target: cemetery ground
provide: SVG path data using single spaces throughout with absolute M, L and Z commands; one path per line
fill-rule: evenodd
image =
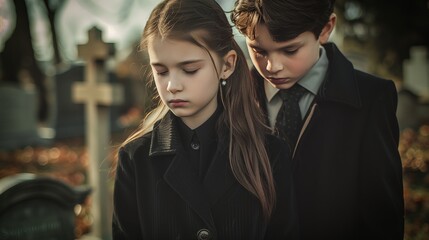
M 20 173 L 33 173 L 42 176 L 51 177 L 67 184 L 72 187 L 89 186 L 88 172 L 89 164 L 89 154 L 83 137 L 77 137 L 55 142 L 48 147 L 43 146 L 35 147 L 30 146 L 15 150 L 0 150 L 0 179 Z M 93 217 L 91 213 L 92 194 L 90 194 L 83 204 L 76 205 L 75 210 L 75 236 L 77 240 L 90 232 L 93 225 Z M 108 150 L 108 158 L 103 161 L 108 161 L 109 166 L 112 164 L 115 147 L 125 138 L 124 132 L 112 134 L 111 146 Z M 103 200 L 107 201 L 111 201 L 111 195 L 113 191 L 113 185 L 114 175 L 112 171 L 109 174 L 110 178 L 108 183 L 110 196 L 105 196 Z
M 8 151 L 0 150 L 0 179 L 4 177 L 19 173 L 34 173 L 55 178 L 72 186 L 80 186 L 88 183 L 87 175 L 87 170 L 89 166 L 88 155 L 84 139 L 77 137 L 77 138 L 58 141 L 47 147 L 27 147 L 17 150 Z M 407 129 L 403 130 L 401 134 L 399 150 L 402 157 L 404 176 L 405 222 L 405 240 L 424 240 L 429 239 L 429 125 L 423 125 L 416 130 Z M 78 240 L 84 235 L 90 233 L 92 224 L 91 207 L 91 194 L 84 203 L 75 207 L 75 235 Z M 112 134 L 111 146 L 109 150 L 108 158 L 109 164 L 113 162 L 113 155 L 117 146 L 131 130 Z M 114 175 L 112 171 L 109 181 L 109 190 L 111 195 L 113 189 L 113 183 Z M 111 196 L 105 196 L 105 199 L 111 199 Z

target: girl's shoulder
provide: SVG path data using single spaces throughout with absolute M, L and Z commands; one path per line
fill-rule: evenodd
M 152 131 L 150 131 L 142 136 L 135 139 L 127 143 L 123 146 L 121 147 L 120 151 L 126 152 L 128 155 L 133 156 L 134 154 L 142 149 L 149 149 L 151 142 L 152 135 Z

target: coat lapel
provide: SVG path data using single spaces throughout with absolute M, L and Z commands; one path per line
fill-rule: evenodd
M 292 157 L 293 159 L 293 163 L 296 164 L 295 155 L 298 149 L 304 133 L 311 122 L 315 117 L 317 120 L 317 108 L 319 103 L 328 102 L 334 102 L 343 104 L 355 108 L 360 108 L 362 104 L 357 81 L 352 63 L 345 58 L 334 44 L 328 43 L 324 45 L 329 62 L 329 67 L 323 83 L 319 91 L 319 93 L 315 98 L 314 102 L 310 108 L 309 113 L 304 121 L 297 143 L 295 146 Z
M 215 229 L 214 221 L 212 216 L 208 197 L 201 183 L 197 173 L 194 168 L 190 165 L 189 160 L 183 155 L 179 152 L 174 158 L 172 162 L 167 170 L 164 175 L 164 179 L 170 186 L 173 189 L 180 195 L 183 200 L 187 202 L 192 209 L 198 214 L 211 229 Z
M 149 155 L 150 157 L 168 155 L 172 155 L 172 160 L 164 175 L 164 179 L 169 186 L 194 210 L 211 229 L 215 229 L 215 226 L 211 212 L 209 201 L 197 173 L 185 155 L 179 144 L 179 137 L 177 129 L 174 122 L 175 118 L 171 112 L 168 112 L 165 117 L 156 124 L 153 130 Z
M 329 62 L 329 67 L 324 81 L 315 100 L 319 102 L 324 101 L 330 101 L 345 104 L 352 107 L 356 108 L 360 108 L 362 105 L 357 81 L 352 63 L 345 58 L 334 44 L 330 43 L 324 45 L 327 55 Z
M 215 155 L 205 177 L 204 182 L 205 189 L 207 189 L 207 193 L 212 206 L 217 202 L 217 201 L 233 184 L 237 182 L 233 174 L 231 169 L 229 160 L 228 151 L 227 141 L 219 141 L 217 150 Z

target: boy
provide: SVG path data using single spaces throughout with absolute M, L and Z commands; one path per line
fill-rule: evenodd
M 399 130 L 396 117 L 397 95 L 393 82 L 356 70 L 333 43 L 328 43 L 329 37 L 335 26 L 336 17 L 333 11 L 335 0 L 237 0 L 231 17 L 238 30 L 246 36 L 246 42 L 250 56 L 255 68 L 253 73 L 260 87 L 259 96 L 268 117 L 268 122 L 278 135 L 286 140 L 293 151 L 294 177 L 301 233 L 302 239 L 403 239 L 403 205 L 402 168 L 398 149 Z

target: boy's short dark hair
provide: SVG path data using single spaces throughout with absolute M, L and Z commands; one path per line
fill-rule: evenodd
M 333 12 L 335 0 L 236 0 L 234 9 L 231 15 L 231 19 L 239 31 L 251 39 L 255 39 L 255 34 L 254 30 L 257 24 L 264 23 L 267 27 L 272 36 L 274 41 L 286 41 L 294 38 L 304 32 L 309 31 L 313 33 L 317 39 L 326 23 L 328 22 L 330 16 Z

